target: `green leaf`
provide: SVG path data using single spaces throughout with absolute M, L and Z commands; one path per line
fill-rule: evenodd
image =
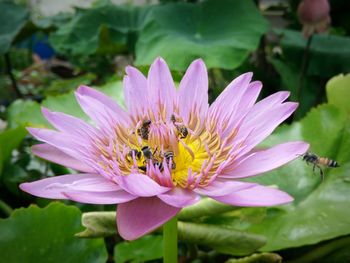
M 192 220 L 200 217 L 214 215 L 226 212 L 231 211 L 238 208 L 232 206 L 221 203 L 209 198 L 204 198 L 197 203 L 191 206 L 186 207 L 181 210 L 178 216 L 179 220 Z
M 109 3 L 88 9 L 79 9 L 73 19 L 63 25 L 55 32 L 50 37 L 50 42 L 58 52 L 85 56 L 93 54 L 99 51 L 99 53 L 118 53 L 124 50 L 129 41 L 130 35 L 141 27 L 144 18 L 147 12 L 147 8 L 127 6 L 115 5 Z
M 287 262 L 296 263 L 322 262 L 336 262 L 334 263 L 348 262 L 350 258 L 350 253 L 349 249 L 350 241 L 350 236 L 343 237 L 333 240 L 309 247 L 306 251 L 304 248 L 304 253 L 299 253 L 295 249 L 293 255 L 293 260 Z M 303 251 L 303 248 L 300 248 L 299 251 Z
M 17 148 L 24 138 L 27 132 L 26 131 L 23 127 L 19 127 L 14 129 L 10 129 L 0 133 L 0 176 L 1 174 L 4 162 L 6 162 L 11 156 L 12 151 Z
M 74 237 L 74 233 L 82 229 L 80 222 L 81 213 L 78 208 L 71 206 L 66 206 L 61 203 L 53 203 L 42 209 L 33 205 L 28 208 L 16 209 L 8 219 L 0 219 L 0 241 L 1 261 L 10 263 L 21 262 L 43 262 L 47 263 L 62 262 L 106 262 L 107 258 L 107 253 L 103 239 L 87 240 Z
M 0 2 L 0 8 L 1 12 L 0 21 L 0 54 L 6 53 L 9 49 L 13 41 L 19 32 L 26 23 L 28 19 L 29 15 L 28 11 L 22 7 L 9 2 Z
M 349 59 L 350 61 L 350 38 L 338 36 L 321 34 L 317 34 L 313 36 L 310 51 L 308 67 L 308 74 L 326 77 L 330 77 L 340 73 L 338 72 L 348 72 L 350 69 Z M 299 31 L 289 30 L 278 30 L 277 32 L 282 33 L 282 39 L 281 43 L 284 55 L 288 61 L 292 61 L 299 67 L 300 67 L 303 55 L 306 45 L 307 40 L 303 37 Z
M 235 255 L 247 255 L 252 253 L 265 244 L 265 240 L 264 236 L 236 230 L 226 226 L 217 226 L 208 224 L 184 222 L 178 221 L 178 233 L 179 239 L 185 242 L 210 246 L 224 253 Z M 82 220 L 83 224 L 87 229 L 75 235 L 79 237 L 88 238 L 104 237 L 114 235 L 117 233 L 116 226 L 116 212 L 89 212 L 83 214 Z
M 81 85 L 89 85 L 95 78 L 96 80 L 96 75 L 92 73 L 88 73 L 74 78 L 66 79 L 58 79 L 51 82 L 49 86 L 45 88 L 45 92 L 44 90 L 45 95 L 49 95 L 53 96 L 62 94 L 74 90 Z
M 257 254 L 254 254 L 247 257 L 235 259 L 230 259 L 225 262 L 226 263 L 278 263 L 282 262 L 282 257 L 277 254 L 273 253 L 261 253 Z
M 50 127 L 49 123 L 44 118 L 41 113 L 40 107 L 43 106 L 53 111 L 57 111 L 66 113 L 88 121 L 89 119 L 82 110 L 76 100 L 74 95 L 74 91 L 64 94 L 56 96 L 49 96 L 40 104 L 36 102 L 32 101 L 28 101 L 18 100 L 11 104 L 7 110 L 7 118 L 9 127 L 17 127 L 18 125 L 40 127 Z M 112 80 L 100 88 L 93 87 L 110 96 L 114 99 L 120 104 L 123 105 L 123 90 L 121 81 Z
M 203 58 L 208 68 L 216 68 L 233 69 L 241 65 L 251 52 L 257 48 L 261 36 L 267 29 L 267 21 L 262 17 L 252 1 L 248 0 L 238 0 L 220 1 L 208 0 L 196 4 L 186 3 L 177 3 L 160 6 L 151 9 L 147 19 L 147 23 L 142 31 L 136 45 L 136 59 L 135 63 L 138 65 L 150 65 L 157 56 L 163 56 L 172 70 L 185 70 L 192 61 L 197 58 Z
M 212 247 L 219 251 L 223 253 L 234 255 L 248 255 L 252 253 L 264 245 L 266 241 L 263 235 L 252 234 L 245 232 L 236 230 L 229 227 L 222 226 L 218 226 L 207 224 L 202 224 L 196 223 L 184 222 L 178 221 L 178 235 L 179 239 L 185 242 L 196 244 L 204 245 Z
M 326 85 L 327 98 L 329 103 L 336 106 L 341 109 L 344 109 L 349 115 L 350 111 L 350 100 L 349 102 L 350 94 L 350 74 L 345 75 L 341 74 L 339 75 L 334 77 L 329 80 Z
M 83 214 L 82 219 L 82 225 L 87 228 L 83 232 L 76 234 L 79 237 L 87 238 L 111 236 L 116 234 L 116 213 L 107 211 L 105 212 L 88 212 Z M 192 220 L 200 217 L 219 214 L 237 209 L 235 207 L 223 204 L 209 198 L 204 198 L 194 205 L 183 208 L 177 216 L 181 220 Z
M 117 244 L 114 249 L 114 258 L 115 262 L 120 263 L 129 262 L 136 263 L 159 259 L 163 257 L 163 240 L 162 236 L 148 235 L 134 241 L 128 242 L 122 242 Z
M 82 218 L 82 224 L 86 229 L 83 231 L 76 234 L 77 237 L 88 238 L 105 237 L 115 235 L 117 234 L 116 217 L 116 212 L 86 212 L 88 213 L 83 213 Z
M 49 124 L 42 115 L 40 109 L 40 104 L 34 101 L 24 100 L 15 100 L 7 109 L 7 115 L 8 127 L 13 128 L 20 126 L 41 126 L 45 127 L 49 126 Z
M 245 216 L 246 209 L 235 210 L 224 220 L 218 220 L 217 224 L 229 226 L 233 228 L 265 236 L 268 243 L 260 250 L 265 251 L 271 251 L 313 244 L 350 233 L 350 212 L 348 208 L 350 204 L 350 121 L 345 113 L 332 105 L 322 105 L 310 112 L 304 119 L 289 126 L 284 126 L 263 143 L 261 147 L 265 147 L 292 140 L 303 140 L 310 143 L 310 151 L 322 156 L 328 157 L 339 162 L 342 167 L 325 169 L 325 181 L 321 179 L 317 170 L 313 174 L 311 165 L 309 166 L 299 158 L 293 162 L 281 168 L 258 177 L 252 178 L 248 181 L 258 182 L 265 185 L 275 185 L 294 196 L 295 200 L 292 204 L 278 207 L 267 208 L 264 217 L 258 222 Z M 215 222 L 214 216 L 211 222 Z

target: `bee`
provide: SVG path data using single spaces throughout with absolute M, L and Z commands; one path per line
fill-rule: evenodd
M 302 160 L 303 160 L 308 164 L 313 164 L 313 170 L 314 172 L 316 167 L 320 170 L 320 174 L 323 180 L 324 176 L 324 173 L 321 166 L 335 168 L 340 166 L 336 161 L 325 157 L 320 157 L 315 154 L 308 152 L 303 155 L 302 156 Z
M 144 140 L 148 140 L 149 132 L 149 128 L 151 124 L 151 120 L 144 120 L 140 128 L 138 129 L 137 130 L 137 134 Z
M 169 165 L 169 164 L 171 160 L 171 169 L 175 169 L 176 167 L 176 163 L 174 161 L 174 155 L 173 151 L 168 151 L 164 153 L 164 157 L 165 159 L 167 164 Z
M 178 125 L 174 122 L 176 122 L 176 118 L 174 114 L 172 114 L 170 120 L 171 118 L 171 120 L 176 128 L 179 135 L 180 135 L 180 139 L 183 139 L 187 137 L 188 135 L 188 128 L 187 130 L 186 126 L 182 125 Z
M 140 166 L 138 166 L 139 169 L 145 172 L 147 171 L 147 167 L 146 165 L 151 159 L 154 163 L 158 163 L 158 161 L 157 160 L 153 158 L 154 153 L 152 153 L 151 148 L 149 146 L 145 146 L 141 148 L 141 151 L 143 155 L 145 160 L 144 161 L 144 165 Z
M 141 148 L 141 150 L 145 159 L 145 161 L 147 161 L 152 159 L 153 154 L 150 147 L 149 146 L 145 146 Z
M 135 149 L 131 149 L 126 156 L 126 159 L 130 164 L 133 160 L 133 156 L 135 156 L 136 160 L 140 160 L 142 156 L 142 153 L 139 151 Z

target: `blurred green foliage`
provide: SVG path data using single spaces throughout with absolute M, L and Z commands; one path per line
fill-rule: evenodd
M 78 208 L 70 206 L 66 206 L 60 203 L 51 203 L 50 205 L 42 209 L 34 205 L 27 208 L 18 209 L 8 219 L 0 219 L 0 229 L 1 233 L 0 240 L 0 251 L 2 251 L 1 260 L 4 262 L 64 262 L 105 262 L 107 258 L 107 252 L 102 239 L 86 240 L 74 238 L 74 233 L 82 228 L 80 224 L 81 213 Z
M 139 263 L 156 259 L 161 259 L 163 256 L 163 240 L 162 236 L 153 236 L 149 235 L 141 238 L 137 240 L 129 242 L 122 242 L 116 245 L 114 249 L 114 256 L 115 262 L 122 263 L 126 262 Z
M 4 54 L 10 49 L 11 45 L 14 40 L 16 36 L 24 25 L 25 25 L 27 21 L 29 16 L 29 12 L 24 8 L 9 2 L 0 2 L 0 8 L 1 12 L 0 21 L 0 54 Z

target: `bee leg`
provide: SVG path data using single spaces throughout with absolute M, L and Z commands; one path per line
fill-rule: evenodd
M 318 166 L 319 170 L 320 170 L 320 174 L 323 182 L 324 178 L 324 173 L 321 167 Z
M 315 173 L 315 167 L 317 166 L 319 168 L 315 163 L 313 166 L 313 173 Z

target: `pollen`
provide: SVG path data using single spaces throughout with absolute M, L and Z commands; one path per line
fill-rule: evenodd
M 193 189 L 199 185 L 204 186 L 208 185 L 215 175 L 215 172 L 228 154 L 228 150 L 218 133 L 211 129 L 205 129 L 202 125 L 198 125 L 199 121 L 192 118 L 190 123 L 186 125 L 180 116 L 173 114 L 168 120 L 164 117 L 156 120 L 153 116 L 144 116 L 135 121 L 133 126 L 129 127 L 116 126 L 113 140 L 102 139 L 94 144 L 98 145 L 96 153 L 100 158 L 99 167 L 107 174 L 111 174 L 126 176 L 131 173 L 145 174 L 161 184 L 175 186 L 183 188 Z

